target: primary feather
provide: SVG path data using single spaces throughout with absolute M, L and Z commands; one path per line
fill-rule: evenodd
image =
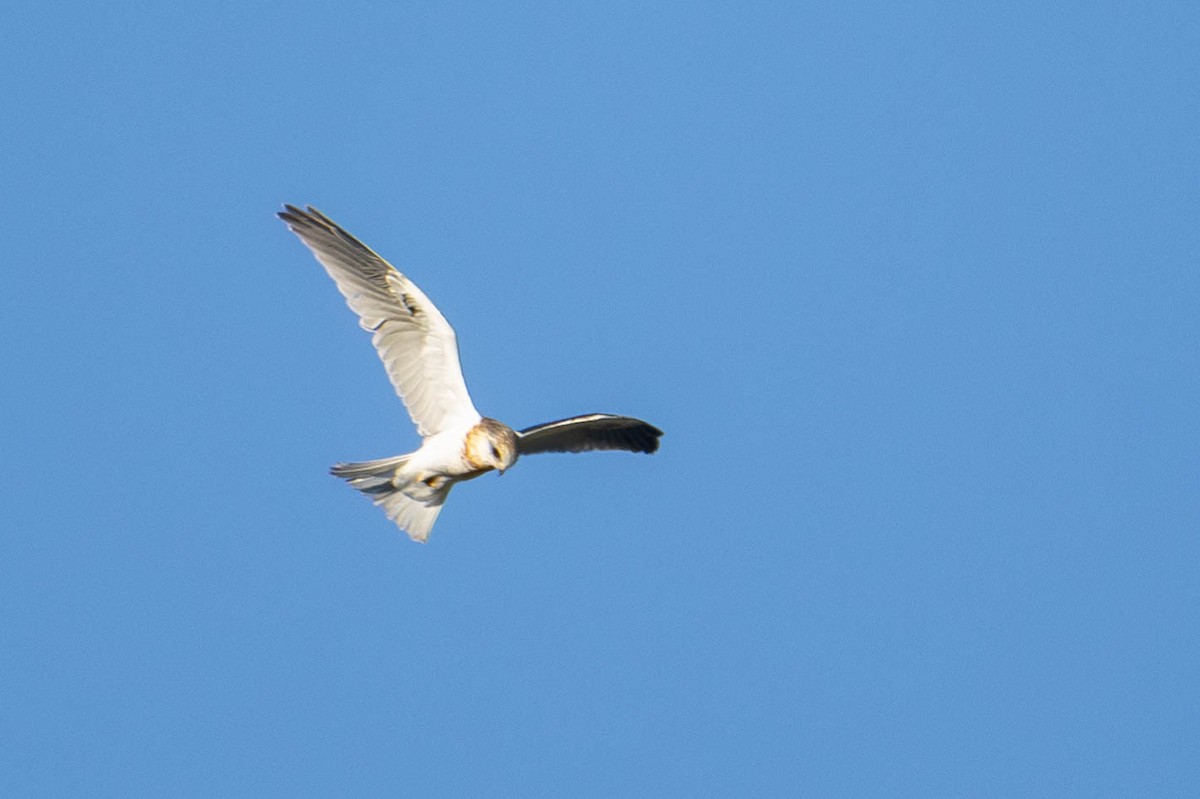
M 646 422 L 630 417 L 606 414 L 589 414 L 537 425 L 518 431 L 518 446 L 521 454 L 532 454 L 545 452 L 581 452 L 599 450 L 623 450 L 641 453 L 654 453 L 657 449 L 662 431 Z
M 305 211 L 290 205 L 278 215 L 312 252 L 333 279 L 351 309 L 359 315 L 361 326 L 372 333 L 372 340 L 393 385 L 423 438 L 457 425 L 475 423 L 482 417 L 472 403 L 462 375 L 455 332 L 438 309 L 410 279 L 311 205 Z

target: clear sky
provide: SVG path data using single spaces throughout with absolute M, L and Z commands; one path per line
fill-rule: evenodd
M 0 303 L 0 795 L 1193 796 L 1200 781 L 1200 356 L 1200 7 L 1193 3 L 332 3 L 271 4 L 20 3 L 6 11 L 0 56 L 3 279 Z M 274 215 L 284 202 L 316 205 L 408 273 L 457 327 L 468 386 L 480 411 L 518 427 L 593 410 L 641 416 L 667 431 L 659 454 L 541 455 L 455 490 L 427 546 L 414 544 L 327 469 L 330 463 L 400 454 L 419 442 L 366 337 L 325 273 Z

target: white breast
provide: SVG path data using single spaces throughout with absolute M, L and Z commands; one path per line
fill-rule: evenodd
M 464 456 L 464 443 L 467 433 L 473 425 L 465 425 L 441 432 L 425 439 L 421 447 L 409 462 L 409 469 L 439 473 L 451 477 L 462 476 L 474 470 Z

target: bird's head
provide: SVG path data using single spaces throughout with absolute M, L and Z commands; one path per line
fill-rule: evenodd
M 494 419 L 485 418 L 469 432 L 467 439 L 466 454 L 469 461 L 479 469 L 496 469 L 501 474 L 515 463 L 519 455 L 516 434 L 511 428 Z

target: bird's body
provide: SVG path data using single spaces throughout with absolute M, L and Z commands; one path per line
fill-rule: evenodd
M 453 485 L 495 470 L 502 473 L 513 465 L 521 454 L 619 449 L 649 453 L 656 451 L 661 431 L 641 420 L 607 414 L 590 414 L 517 430 L 477 412 L 470 398 L 460 369 L 455 332 L 431 301 L 409 279 L 313 207 L 302 210 L 289 204 L 279 215 L 313 253 L 334 280 L 349 305 L 359 316 L 361 326 L 368 330 L 396 390 L 423 439 L 421 447 L 412 453 L 373 461 L 335 465 L 330 471 L 370 497 L 414 540 L 425 541 Z

